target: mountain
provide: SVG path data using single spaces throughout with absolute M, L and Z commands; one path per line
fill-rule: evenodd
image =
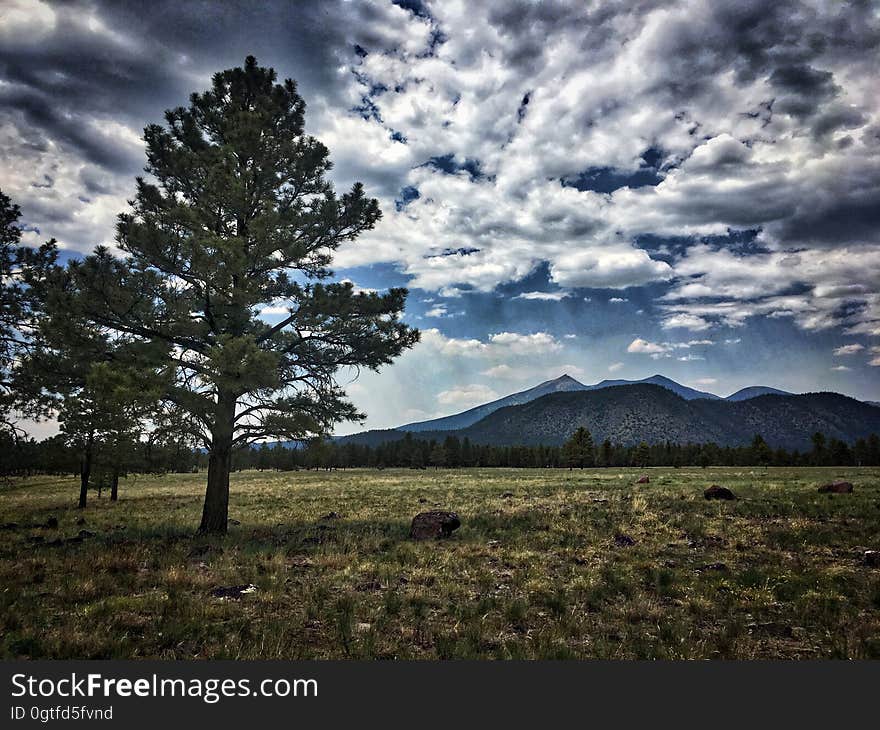
M 585 386 L 585 390 L 592 390 L 625 385 L 646 384 L 658 385 L 672 391 L 686 400 L 701 399 L 709 399 L 716 400 L 720 397 L 712 393 L 696 390 L 680 384 L 659 374 L 656 374 L 645 379 L 633 381 L 620 379 L 612 380 L 604 380 L 594 385 L 589 386 Z
M 401 431 L 418 432 L 432 430 L 453 430 L 467 427 L 495 411 L 504 407 L 522 404 L 536 399 L 551 393 L 583 390 L 588 387 L 567 375 L 563 375 L 555 379 L 544 382 L 528 390 L 512 394 L 502 398 L 470 409 L 460 413 L 436 419 L 408 424 L 397 428 Z
M 726 397 L 725 400 L 730 401 L 741 401 L 746 400 L 763 395 L 793 395 L 792 393 L 766 386 L 751 386 L 742 389 Z
M 714 442 L 722 446 L 748 444 L 756 433 L 760 433 L 771 447 L 806 450 L 811 447 L 811 435 L 819 430 L 829 437 L 851 442 L 880 431 L 880 408 L 836 393 L 814 393 L 799 395 L 763 395 L 739 401 L 702 398 L 685 399 L 665 387 L 654 384 L 631 384 L 575 391 L 553 392 L 522 404 L 499 408 L 479 421 L 456 431 L 422 431 L 418 438 L 442 440 L 450 435 L 470 439 L 473 443 L 503 445 L 560 445 L 580 426 L 588 427 L 597 443 L 607 439 L 624 445 L 670 441 L 680 443 Z M 372 445 L 405 437 L 404 430 L 359 433 L 341 440 Z

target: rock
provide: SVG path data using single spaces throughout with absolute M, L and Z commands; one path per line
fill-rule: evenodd
M 228 518 L 228 525 L 233 526 L 240 526 L 241 524 L 240 520 L 230 518 L 229 520 Z
M 637 542 L 631 536 L 621 533 L 616 533 L 614 537 L 614 542 L 616 546 L 621 547 L 626 547 L 634 545 Z
M 420 504 L 424 504 L 428 502 L 427 498 L 421 497 L 418 500 Z
M 233 600 L 240 600 L 243 595 L 257 592 L 256 586 L 252 584 L 239 585 L 214 588 L 211 592 L 211 596 L 224 600 L 228 599 Z
M 820 486 L 817 491 L 820 493 L 853 493 L 853 487 L 852 483 L 845 481 L 836 481 L 831 483 Z
M 425 540 L 449 537 L 453 531 L 459 528 L 461 524 L 458 516 L 455 512 L 440 510 L 433 510 L 417 514 L 412 521 L 409 537 L 415 540 Z
M 78 536 L 83 539 L 88 538 L 95 537 L 95 533 L 84 529 L 83 529 L 79 531 Z
M 725 563 L 721 562 L 717 562 L 704 565 L 698 569 L 698 572 L 709 571 L 727 571 L 728 567 Z
M 736 500 L 737 498 L 730 489 L 717 485 L 713 485 L 704 491 L 704 497 L 708 500 L 718 499 L 723 500 Z
M 19 528 L 19 524 L 15 522 L 7 522 L 0 525 L 0 530 L 15 530 Z
M 341 515 L 335 511 L 331 511 L 320 518 L 323 520 L 333 520 L 340 519 Z
M 46 521 L 43 526 L 48 529 L 57 529 L 59 525 L 58 519 L 51 515 Z
M 79 517 L 79 518 L 75 520 L 75 524 L 78 526 L 86 525 L 86 521 L 84 517 Z
M 863 560 L 865 564 L 870 567 L 880 567 L 880 551 L 874 550 L 866 550 L 863 554 Z
M 510 498 L 514 497 L 514 493 L 509 491 L 502 494 L 502 498 Z
M 642 475 L 637 479 L 636 484 L 646 484 L 650 482 L 650 478 L 646 475 Z

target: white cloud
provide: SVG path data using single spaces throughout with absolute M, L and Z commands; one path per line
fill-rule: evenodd
M 666 317 L 663 321 L 661 326 L 665 329 L 684 328 L 693 331 L 703 331 L 708 329 L 713 325 L 701 316 L 684 313 L 679 313 Z
M 444 408 L 466 409 L 500 398 L 499 394 L 486 385 L 474 384 L 460 386 L 447 390 L 442 391 L 437 394 L 437 403 Z
M 699 386 L 710 386 L 718 383 L 717 378 L 705 377 L 707 378 L 702 378 L 691 381 L 695 384 Z
M 619 371 L 624 367 L 624 363 L 620 362 L 615 362 L 608 366 L 608 371 L 613 373 Z
M 446 304 L 439 304 L 425 312 L 425 316 L 434 318 L 447 316 L 448 313 Z
M 851 369 L 850 367 L 842 365 L 832 366 L 830 370 L 835 371 L 841 372 L 850 371 Z
M 631 353 L 648 354 L 660 354 L 668 352 L 670 348 L 665 344 L 655 343 L 647 341 L 641 338 L 636 338 L 627 346 L 627 352 Z
M 608 300 L 610 304 L 611 303 L 624 303 L 629 301 L 628 298 L 613 297 Z
M 527 335 L 508 332 L 501 332 L 490 336 L 489 341 L 490 346 L 508 351 L 518 355 L 539 355 L 559 351 L 563 347 L 551 334 L 544 332 L 539 332 Z
M 855 354 L 865 349 L 863 345 L 858 343 L 849 344 L 840 346 L 834 349 L 833 354 L 836 356 L 846 356 Z
M 548 301 L 558 301 L 571 296 L 571 293 L 566 291 L 553 292 L 534 291 L 530 292 L 524 292 L 513 298 L 518 299 Z

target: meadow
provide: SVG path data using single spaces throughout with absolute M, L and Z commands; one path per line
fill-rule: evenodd
M 93 494 L 86 510 L 76 510 L 77 480 L 42 475 L 0 484 L 0 651 L 3 658 L 519 659 L 880 658 L 880 569 L 865 562 L 864 551 L 880 549 L 880 468 L 658 468 L 642 470 L 612 469 L 479 469 L 244 472 L 232 474 L 229 533 L 225 538 L 197 536 L 205 475 L 131 476 L 121 481 L 119 503 Z M 434 507 L 457 511 L 463 525 L 447 540 L 421 542 L 408 540 L 409 521 L 417 513 Z M 706 501 L 702 491 L 712 483 L 730 487 L 740 498 L 732 502 Z M 841 477 L 856 485 L 853 494 L 818 494 L 818 485 Z M 634 484 L 641 473 L 650 475 L 650 484 Z

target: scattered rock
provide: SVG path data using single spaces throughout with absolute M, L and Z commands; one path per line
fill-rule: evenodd
M 514 497 L 514 493 L 509 491 L 502 494 L 502 498 L 510 498 Z
M 577 565 L 583 566 L 588 564 L 588 560 L 585 558 L 578 556 L 573 559 L 573 562 Z
M 425 540 L 449 537 L 453 531 L 459 528 L 461 524 L 458 516 L 455 512 L 440 510 L 433 510 L 417 514 L 412 521 L 409 537 L 415 540 Z
M 341 515 L 335 511 L 331 511 L 320 518 L 323 520 L 333 520 L 340 519 Z
M 727 571 L 728 567 L 725 563 L 721 562 L 713 562 L 715 563 L 710 563 L 698 568 L 698 572 L 711 571 Z
M 256 586 L 252 584 L 239 585 L 214 588 L 211 592 L 211 596 L 224 600 L 240 600 L 243 595 L 257 592 Z
M 420 504 L 424 504 L 428 502 L 427 498 L 421 497 L 420 496 L 419 501 Z
M 50 516 L 42 526 L 47 529 L 57 529 L 59 525 L 58 519 L 54 516 Z
M 70 537 L 65 540 L 66 543 L 71 544 L 78 544 L 83 542 L 84 538 L 78 535 L 76 536 Z
M 364 622 L 360 622 L 356 624 L 356 633 L 365 633 L 370 631 L 372 627 L 370 623 Z
M 646 484 L 650 482 L 650 478 L 646 475 L 642 475 L 636 480 L 636 484 Z
M 95 537 L 96 533 L 83 529 L 79 531 L 78 536 L 83 539 Z
M 228 518 L 228 525 L 233 526 L 240 526 L 241 524 L 240 520 L 230 518 L 229 520 Z
M 852 483 L 845 481 L 836 481 L 831 483 L 820 486 L 817 491 L 820 493 L 853 493 L 853 487 Z
M 614 537 L 614 542 L 616 546 L 621 547 L 626 547 L 634 545 L 636 543 L 635 539 L 628 535 L 621 533 L 616 533 Z
M 75 524 L 78 526 L 86 525 L 86 521 L 84 517 L 80 517 L 75 520 Z
M 704 491 L 704 495 L 705 499 L 710 500 L 716 499 L 721 500 L 736 500 L 737 498 L 730 489 L 717 485 L 713 485 Z
M 863 554 L 863 560 L 865 564 L 870 567 L 880 567 L 880 551 L 874 550 L 866 550 Z

